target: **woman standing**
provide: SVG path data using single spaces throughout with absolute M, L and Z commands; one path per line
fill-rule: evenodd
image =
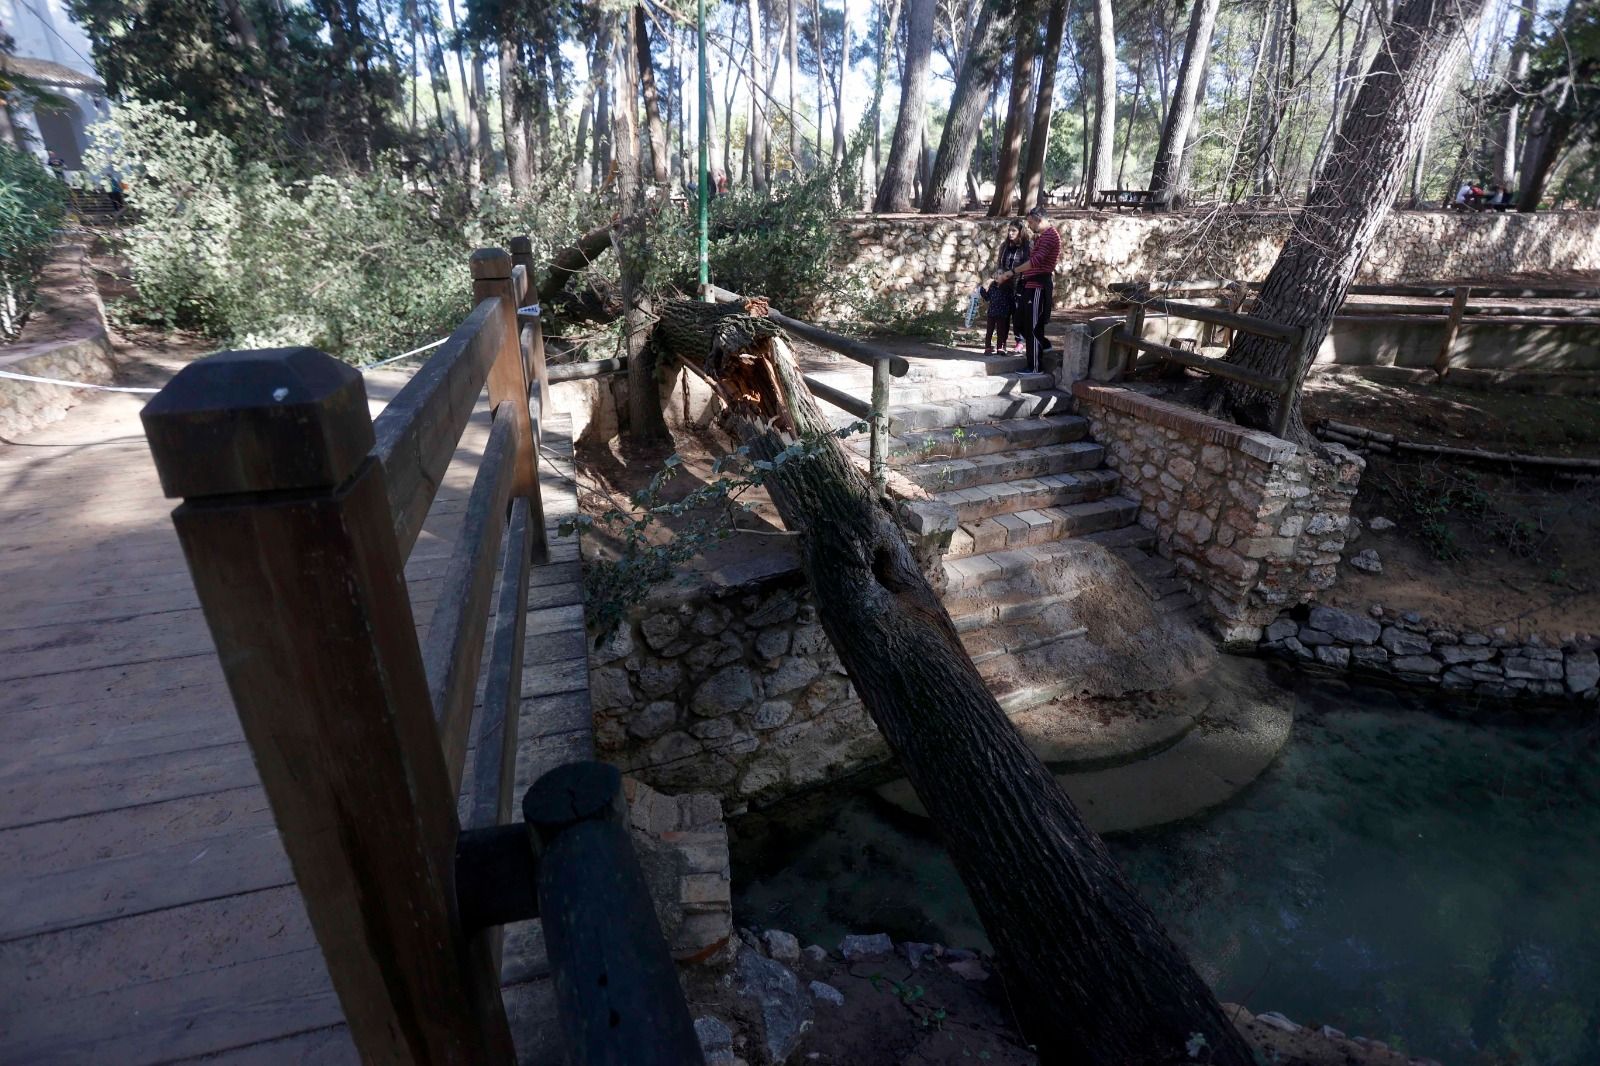
M 1005 238 L 999 249 L 996 275 L 990 279 L 988 287 L 982 291 L 988 303 L 985 343 L 985 355 L 993 355 L 996 350 L 994 339 L 998 331 L 998 350 L 1005 351 L 1015 306 L 1015 282 L 1009 276 L 1011 272 L 1028 261 L 1031 249 L 1026 230 L 1021 223 L 1013 221 L 1007 225 Z M 1008 275 L 1004 282 L 996 279 L 1001 275 Z

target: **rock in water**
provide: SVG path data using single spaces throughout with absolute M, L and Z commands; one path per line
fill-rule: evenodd
M 765 1048 L 772 1063 L 781 1064 L 793 1053 L 812 1018 L 812 1004 L 795 974 L 781 963 L 763 956 L 757 951 L 739 951 L 734 973 L 736 993 L 755 1002 L 761 1015 Z

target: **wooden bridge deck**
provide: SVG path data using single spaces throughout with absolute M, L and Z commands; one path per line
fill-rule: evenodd
M 357 1060 L 219 668 L 137 417 L 145 397 L 99 393 L 58 423 L 0 451 L 0 1063 L 343 1063 Z M 575 489 L 550 462 L 541 462 L 551 561 L 532 570 L 517 794 L 550 765 L 593 755 L 577 547 L 555 525 L 576 509 Z M 406 571 L 419 628 L 425 629 L 488 427 L 486 405 L 470 424 Z M 537 923 L 508 930 L 505 973 L 508 1005 L 525 1062 L 543 1059 L 552 1010 Z M 367 379 L 375 410 L 405 382 L 404 374 L 379 373 Z M 136 366 L 134 384 L 159 384 L 178 364 Z M 546 455 L 570 446 L 558 425 L 546 424 Z

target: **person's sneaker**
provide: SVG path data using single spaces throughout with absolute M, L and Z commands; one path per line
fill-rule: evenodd
M 995 353 L 995 349 L 991 346 L 986 346 L 983 353 L 984 357 L 992 357 Z

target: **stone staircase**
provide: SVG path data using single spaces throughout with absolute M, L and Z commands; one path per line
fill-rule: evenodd
M 1023 373 L 1019 356 L 911 358 L 911 372 L 893 382 L 889 455 L 893 470 L 932 494 L 933 499 L 905 504 L 902 511 L 910 535 L 944 542 L 945 602 L 969 652 L 1008 712 L 1022 711 L 1063 695 L 1076 684 L 1076 672 L 1063 668 L 1063 647 L 1084 637 L 1070 606 L 1079 591 L 1042 587 L 1036 576 L 1054 559 L 1095 543 L 1122 558 L 1133 581 L 1161 613 L 1197 617 L 1198 607 L 1175 574 L 1174 564 L 1154 553 L 1155 535 L 1137 524 L 1138 504 L 1119 493 L 1120 475 L 1104 466 L 1104 448 L 1088 438 L 1088 421 L 1074 414 L 1070 394 L 1055 389 L 1052 375 Z M 868 371 L 854 367 L 815 374 L 828 385 L 864 398 L 871 392 Z M 849 443 L 865 455 L 869 445 L 864 434 Z

